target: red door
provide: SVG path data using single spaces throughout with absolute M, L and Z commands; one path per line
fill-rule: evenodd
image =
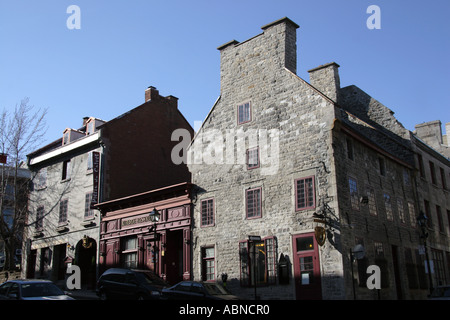
M 313 233 L 307 234 L 298 235 L 293 237 L 294 261 L 294 275 L 296 290 L 296 299 L 301 300 L 313 300 L 322 299 L 321 284 L 320 267 L 318 250 L 318 246 Z

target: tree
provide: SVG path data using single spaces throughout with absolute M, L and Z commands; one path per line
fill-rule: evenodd
M 24 164 L 28 153 L 34 150 L 43 139 L 47 129 L 45 121 L 45 117 L 47 113 L 47 109 L 36 108 L 29 105 L 29 98 L 24 98 L 19 105 L 16 105 L 13 112 L 8 112 L 5 108 L 0 115 L 0 154 L 4 155 L 3 160 L 7 160 L 1 166 L 0 197 L 0 237 L 4 242 L 5 255 L 6 259 L 4 268 L 12 271 L 15 267 L 15 255 L 16 249 L 21 247 L 23 227 L 27 216 L 27 203 L 30 179 L 31 175 L 23 174 L 28 172 Z

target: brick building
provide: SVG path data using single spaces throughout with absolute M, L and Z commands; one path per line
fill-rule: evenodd
M 417 149 L 421 148 L 438 163 L 447 185 L 450 173 L 449 160 L 419 140 L 395 119 L 393 112 L 355 86 L 340 88 L 339 65 L 331 63 L 309 70 L 310 83 L 297 76 L 296 24 L 286 17 L 262 27 L 263 33 L 241 43 L 234 40 L 219 47 L 221 63 L 221 88 L 220 95 L 189 147 L 188 165 L 196 188 L 193 203 L 193 275 L 196 280 L 218 281 L 226 273 L 229 290 L 244 297 L 253 298 L 255 294 L 262 299 L 412 299 L 424 297 L 429 286 L 424 271 L 424 258 L 418 247 L 421 243 L 415 217 L 424 209 L 424 189 L 417 177 Z M 428 246 L 439 251 L 444 281 L 449 281 L 449 221 L 441 218 L 443 229 L 435 237 L 428 237 Z M 378 265 L 381 271 L 381 290 L 369 290 L 366 285 L 369 265 Z M 440 206 L 442 215 L 450 209 L 449 193 L 443 189 L 435 198 L 427 197 L 428 201 Z
M 30 195 L 28 225 L 24 250 L 26 255 L 24 273 L 28 277 L 48 278 L 55 281 L 64 280 L 68 262 L 80 266 L 82 274 L 82 285 L 93 285 L 99 271 L 99 243 L 101 214 L 94 205 L 100 202 L 106 202 L 174 184 L 189 182 L 190 178 L 186 165 L 176 165 L 171 160 L 171 152 L 176 143 L 170 139 L 174 129 L 183 128 L 192 134 L 192 129 L 177 107 L 177 98 L 172 96 L 162 97 L 156 88 L 150 86 L 145 92 L 145 103 L 108 122 L 93 117 L 83 119 L 82 128 L 64 130 L 63 137 L 28 155 L 28 166 L 33 176 L 33 188 Z

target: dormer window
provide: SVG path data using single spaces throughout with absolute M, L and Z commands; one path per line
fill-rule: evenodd
M 105 123 L 105 121 L 99 119 L 94 117 L 91 117 L 87 119 L 85 123 L 85 131 L 86 135 L 90 135 L 94 134 L 97 130 L 98 127 Z
M 95 119 L 91 119 L 93 118 L 89 119 L 87 123 L 86 124 L 86 135 L 90 135 L 94 133 L 95 131 Z
M 62 144 L 65 145 L 69 143 L 70 141 L 70 130 L 66 129 L 66 130 L 63 134 L 63 139 Z
M 85 136 L 84 132 L 68 128 L 64 130 L 63 135 L 62 146 L 66 145 L 80 138 Z

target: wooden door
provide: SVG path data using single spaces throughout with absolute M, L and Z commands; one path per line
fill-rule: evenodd
M 321 282 L 319 252 L 318 246 L 313 233 L 307 234 L 297 235 L 293 237 L 294 261 L 294 275 L 296 291 L 296 298 L 299 300 L 315 300 L 322 299 Z

